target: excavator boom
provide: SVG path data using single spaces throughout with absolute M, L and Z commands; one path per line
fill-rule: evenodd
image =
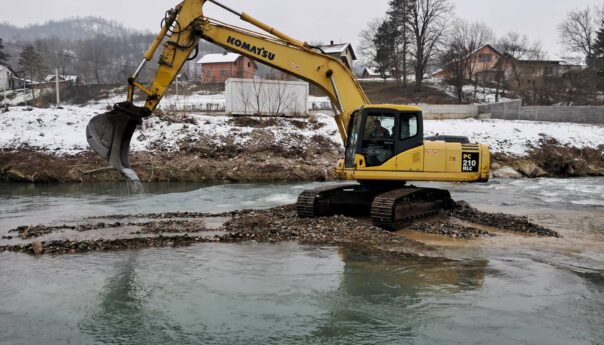
M 144 59 L 129 80 L 127 100 L 114 106 L 113 111 L 93 117 L 87 128 L 87 138 L 91 147 L 104 158 L 110 162 L 111 166 L 121 171 L 130 179 L 139 179 L 130 167 L 128 158 L 130 141 L 137 127 L 142 123 L 142 119 L 151 115 L 157 107 L 168 88 L 198 45 L 200 39 L 204 39 L 228 50 L 245 56 L 314 84 L 324 91 L 338 108 L 335 118 L 342 140 L 346 142 L 348 125 L 352 111 L 370 102 L 352 73 L 342 62 L 301 41 L 294 39 L 245 13 L 239 13 L 214 0 L 185 0 L 173 9 L 166 12 L 162 29 L 144 55 Z M 203 15 L 203 7 L 209 1 L 237 15 L 241 19 L 263 30 L 266 34 L 255 32 L 218 22 Z M 152 59 L 163 41 L 164 43 L 155 77 L 148 87 L 137 80 L 146 63 Z M 147 96 L 143 107 L 134 106 L 134 94 L 137 89 Z

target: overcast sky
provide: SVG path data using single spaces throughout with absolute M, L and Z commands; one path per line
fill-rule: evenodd
M 370 19 L 383 16 L 387 8 L 388 0 L 222 0 L 222 2 L 235 9 L 242 10 L 295 37 L 307 41 L 337 41 L 358 43 L 358 34 Z M 569 10 L 602 3 L 596 0 L 452 0 L 456 6 L 455 15 L 472 21 L 477 20 L 487 23 L 500 35 L 512 30 L 528 35 L 532 39 L 539 39 L 552 58 L 562 55 L 557 36 L 557 25 Z M 23 0 L 11 2 L 11 6 L 3 6 L 0 12 L 0 21 L 22 26 L 28 24 L 45 22 L 52 19 L 56 20 L 71 16 L 95 15 L 115 20 L 133 28 L 156 31 L 165 10 L 175 5 L 179 1 L 173 0 L 107 0 L 99 1 L 77 0 Z M 238 19 L 217 9 L 213 4 L 207 4 L 207 15 L 236 24 Z

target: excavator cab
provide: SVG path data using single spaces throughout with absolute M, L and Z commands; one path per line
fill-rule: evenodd
M 376 167 L 382 165 L 401 153 L 423 145 L 423 124 L 421 111 L 414 109 L 400 110 L 401 106 L 394 107 L 367 106 L 352 113 L 348 131 L 348 139 L 346 146 L 345 167 L 354 169 L 356 162 L 356 155 L 362 155 L 365 160 L 363 164 L 367 167 Z

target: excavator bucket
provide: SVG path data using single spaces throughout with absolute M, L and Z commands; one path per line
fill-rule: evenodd
M 138 125 L 142 123 L 140 118 L 120 109 L 117 107 L 109 112 L 93 117 L 89 123 L 86 130 L 87 140 L 92 149 L 109 162 L 111 166 L 124 174 L 131 182 L 140 183 L 140 180 L 136 173 L 131 169 L 129 162 L 129 148 L 132 137 Z

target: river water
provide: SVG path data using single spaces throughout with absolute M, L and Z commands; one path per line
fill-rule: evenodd
M 181 248 L 161 248 L 132 251 L 37 257 L 12 253 L 0 253 L 0 344 L 455 344 L 604 344 L 604 178 L 563 180 L 496 180 L 484 185 L 430 184 L 451 190 L 455 200 L 466 200 L 479 209 L 524 215 L 561 233 L 564 239 L 537 238 L 514 235 L 471 241 L 457 241 L 419 234 L 408 234 L 440 248 L 452 261 L 437 259 L 395 259 L 333 247 L 303 246 L 291 243 L 271 244 L 202 244 Z M 40 186 L 0 184 L 0 235 L 16 225 L 58 222 L 97 215 L 179 211 L 219 212 L 244 208 L 261 208 L 292 203 L 301 190 L 321 184 L 243 185 L 207 186 L 188 184 L 147 184 L 145 194 L 130 194 L 119 185 L 70 185 Z

